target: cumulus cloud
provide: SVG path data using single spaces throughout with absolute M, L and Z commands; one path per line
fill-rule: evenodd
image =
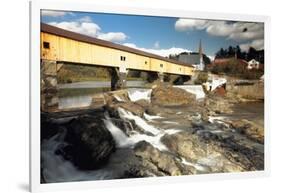
M 175 26 L 175 30 L 183 32 L 183 31 L 198 30 L 205 30 L 209 35 L 216 36 L 224 37 L 227 39 L 229 39 L 240 42 L 251 42 L 247 44 L 249 44 L 257 49 L 263 49 L 261 42 L 263 41 L 264 35 L 264 23 L 242 22 L 217 21 L 211 20 L 189 19 L 185 19 L 181 18 L 176 21 Z
M 181 18 L 177 20 L 175 24 L 175 29 L 178 31 L 183 31 L 196 29 L 200 30 L 205 28 L 208 23 L 208 20 L 192 19 L 185 19 Z
M 67 30 L 72 31 L 78 33 L 84 34 L 89 36 L 96 37 L 98 33 L 101 29 L 97 24 L 93 23 L 81 22 L 83 23 L 79 22 L 73 21 L 75 22 L 51 22 L 48 24 Z
M 43 16 L 58 17 L 63 16 L 67 14 L 72 14 L 72 12 L 59 11 L 47 10 L 42 10 L 41 13 L 42 17 Z
M 242 51 L 248 51 L 249 48 L 252 47 L 258 50 L 260 50 L 264 48 L 264 40 L 262 39 L 257 39 L 259 40 L 254 40 L 254 41 L 242 44 L 240 44 L 240 47 Z
M 125 40 L 128 38 L 127 35 L 122 32 L 112 32 L 104 33 L 101 28 L 98 24 L 94 23 L 90 17 L 86 16 L 78 19 L 74 21 L 53 22 L 49 22 L 49 24 L 60 28 L 78 33 L 97 38 L 102 39 L 108 41 L 116 42 L 120 42 Z
M 89 23 L 93 21 L 92 20 L 91 17 L 87 16 L 85 16 L 76 20 L 80 22 L 85 22 Z
M 127 36 L 122 32 L 110 32 L 108 33 L 99 34 L 98 37 L 100 39 L 101 39 L 114 42 L 119 42 L 123 41 L 127 39 Z
M 189 50 L 181 48 L 173 47 L 166 49 L 151 49 L 138 47 L 138 46 L 132 43 L 124 43 L 123 45 L 133 48 L 144 51 L 150 53 L 165 57 L 169 57 L 167 56 L 172 55 L 178 54 L 184 52 L 192 52 Z

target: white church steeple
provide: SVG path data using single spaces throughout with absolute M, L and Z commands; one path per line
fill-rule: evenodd
M 204 66 L 203 56 L 202 43 L 200 38 L 199 47 L 199 65 L 198 69 L 200 70 L 204 70 L 205 64 Z

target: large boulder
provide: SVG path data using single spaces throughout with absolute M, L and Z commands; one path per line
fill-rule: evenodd
M 161 139 L 162 142 L 173 152 L 189 160 L 196 161 L 201 158 L 206 157 L 206 147 L 204 143 L 200 142 L 199 138 L 195 135 L 190 134 L 186 132 L 182 132 L 172 135 L 164 135 Z
M 157 86 L 152 89 L 151 98 L 151 100 L 152 104 L 156 105 L 167 106 L 172 106 L 185 105 L 193 103 L 196 101 L 196 97 L 195 95 L 184 90 L 179 88 L 174 87 L 170 85 L 158 84 Z
M 131 101 L 124 102 L 120 102 L 112 101 L 114 102 L 109 102 L 106 104 L 106 108 L 113 117 L 118 117 L 118 113 L 117 109 L 120 108 L 122 108 L 138 116 L 142 117 L 144 112 L 145 112 L 145 108 L 141 105 L 135 102 L 129 102 Z
M 115 149 L 115 143 L 113 138 L 110 132 L 106 129 L 104 124 L 101 118 L 97 118 L 84 116 L 80 116 L 77 118 L 75 118 L 65 125 L 67 129 L 65 140 L 67 144 L 61 151 L 56 153 L 61 153 L 65 159 L 71 160 L 78 168 L 83 169 L 94 169 L 98 168 L 106 162 L 110 155 Z
M 58 124 L 53 121 L 52 120 L 49 116 L 49 113 L 46 113 L 42 112 L 41 115 L 40 123 L 41 125 L 40 136 L 41 134 L 41 141 L 45 140 L 43 139 L 48 139 L 56 134 L 63 129 L 62 128 L 59 124 Z
M 206 109 L 210 114 L 210 115 L 214 114 L 227 113 L 231 113 L 233 112 L 231 108 L 232 106 L 232 104 L 225 98 L 220 96 L 214 95 L 211 94 L 206 97 L 204 101 L 204 105 Z
M 174 159 L 172 155 L 167 154 L 160 151 L 149 143 L 145 141 L 142 141 L 137 144 L 136 145 L 134 149 L 135 155 L 140 158 L 141 158 L 143 166 L 148 170 L 150 170 L 157 175 L 161 175 L 161 173 L 164 175 L 178 176 L 184 174 L 182 173 L 183 171 L 179 168 L 180 164 Z

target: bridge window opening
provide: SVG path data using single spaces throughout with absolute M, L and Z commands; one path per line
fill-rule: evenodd
M 160 64 L 160 67 L 163 68 L 163 64 Z
M 145 61 L 145 64 L 147 64 L 147 61 Z
M 181 71 L 181 68 L 178 69 Z
M 125 56 L 121 56 L 120 59 L 122 61 L 126 61 L 126 57 Z
M 48 42 L 43 42 L 43 48 L 46 49 L 50 49 L 50 43 Z

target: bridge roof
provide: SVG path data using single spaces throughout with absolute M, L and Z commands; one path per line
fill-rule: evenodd
M 185 66 L 194 67 L 190 64 L 167 58 L 154 54 L 143 51 L 129 47 L 122 45 L 103 40 L 96 38 L 84 35 L 66 30 L 43 23 L 41 23 L 41 32 L 43 32 L 63 37 L 83 42 L 98 45 L 100 46 L 112 48 L 128 52 L 144 56 L 161 60 Z

